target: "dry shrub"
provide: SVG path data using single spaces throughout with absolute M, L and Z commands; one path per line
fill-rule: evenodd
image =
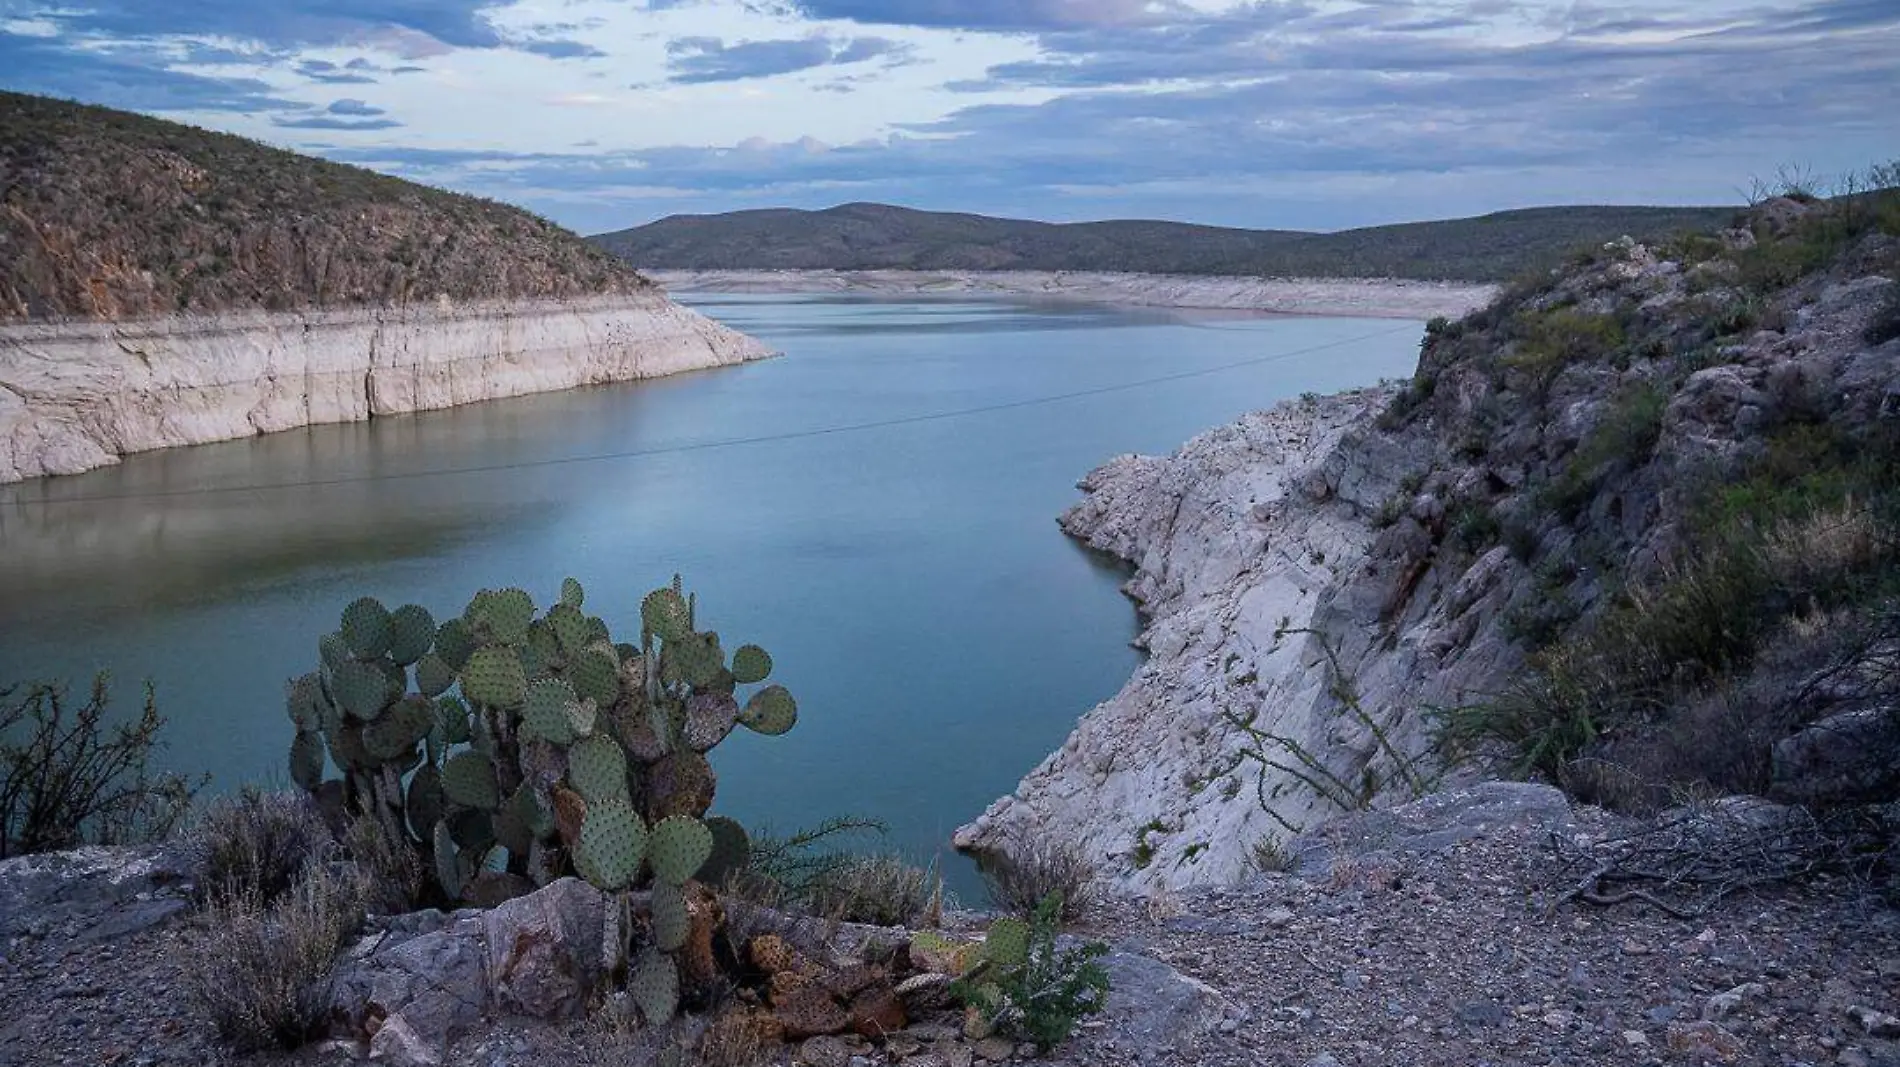
M 907 926 L 930 910 L 940 888 L 940 878 L 935 872 L 915 865 L 894 854 L 849 857 L 817 874 L 809 888 L 809 905 L 816 914 L 837 921 L 883 926 Z
M 1081 848 L 1075 844 L 1044 838 L 1033 841 L 1001 858 L 987 862 L 982 873 L 994 904 L 1014 914 L 1026 917 L 1034 914 L 1042 901 L 1052 894 L 1058 894 L 1062 901 L 1061 919 L 1071 922 L 1081 917 L 1093 902 L 1094 869 Z
M 329 1018 L 332 998 L 331 974 L 335 958 L 362 923 L 364 885 L 352 867 L 313 862 L 288 893 L 271 905 L 255 893 L 213 898 L 204 915 L 204 942 L 186 961 L 184 979 L 187 994 L 212 1021 L 221 1037 L 239 1051 L 296 1048 L 320 1036 Z
M 190 810 L 191 802 L 206 780 L 151 772 L 150 759 L 164 745 L 159 736 L 167 720 L 158 713 L 153 687 L 146 685 L 140 715 L 114 724 L 109 705 L 108 675 L 95 676 L 86 702 L 74 707 L 63 684 L 46 683 L 0 686 L 0 858 L 72 848 L 84 844 L 129 844 L 164 839 Z
M 254 899 L 268 906 L 290 891 L 311 861 L 327 857 L 333 844 L 329 829 L 313 803 L 302 793 L 267 794 L 249 787 L 236 797 L 222 798 L 212 803 L 191 832 L 190 843 L 196 854 L 200 892 L 207 898 Z
M 406 838 L 393 837 L 383 822 L 366 814 L 353 821 L 346 832 L 343 843 L 345 853 L 358 869 L 365 884 L 365 904 L 376 913 L 389 915 L 404 914 L 420 907 L 431 886 L 430 875 L 416 847 Z
M 784 1028 L 769 1012 L 747 1008 L 736 1008 L 723 1013 L 709 1025 L 700 1040 L 697 1053 L 697 1063 L 702 1067 L 751 1067 L 774 1055 L 783 1047 Z

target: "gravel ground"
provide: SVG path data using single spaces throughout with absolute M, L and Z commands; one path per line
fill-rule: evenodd
M 1387 849 L 1352 858 L 1310 861 L 1300 875 L 1262 875 L 1243 887 L 1192 892 L 1172 899 L 1102 902 L 1075 932 L 1113 942 L 1126 983 L 1117 1011 L 1087 1023 L 1078 1038 L 1046 1061 L 1064 1067 L 1125 1064 L 1318 1067 L 1647 1064 L 1900 1065 L 1900 916 L 1851 880 L 1836 878 L 1728 899 L 1703 917 L 1685 921 L 1636 903 L 1606 909 L 1545 903 L 1558 868 L 1538 830 L 1492 829 L 1420 852 Z M 203 949 L 203 937 L 187 914 L 136 929 L 177 909 L 189 887 L 155 876 L 94 894 L 82 880 L 27 915 L 0 902 L 0 1065 L 318 1064 L 347 1062 L 348 1049 L 320 1046 L 287 1055 L 229 1056 L 182 992 L 180 963 Z M 595 1019 L 558 1025 L 501 1020 L 460 1039 L 447 1062 L 494 1067 L 649 1063 L 632 1038 Z M 900 1044 L 911 1067 L 968 1067 L 983 1060 L 936 1022 Z M 1199 1039 L 1181 1040 L 1153 998 L 1184 990 L 1212 1005 L 1216 1020 Z M 887 1048 L 828 1040 L 805 1048 L 807 1062 L 848 1067 L 894 1062 Z M 1585 811 L 1565 831 L 1586 837 L 1615 829 L 1609 818 Z

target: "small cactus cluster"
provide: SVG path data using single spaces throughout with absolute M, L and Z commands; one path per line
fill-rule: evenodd
M 472 883 L 500 871 L 541 886 L 572 871 L 606 892 L 650 888 L 651 947 L 629 972 L 629 991 L 650 1022 L 672 1018 L 683 981 L 712 981 L 711 942 L 718 904 L 705 885 L 719 885 L 749 862 L 749 837 L 734 820 L 708 815 L 717 781 L 705 754 L 741 726 L 766 735 L 784 734 L 797 722 L 797 703 L 781 685 L 760 687 L 741 704 L 738 689 L 765 682 L 773 665 L 765 650 L 748 644 L 726 657 L 717 634 L 696 628 L 696 604 L 677 579 L 643 599 L 641 644 L 616 644 L 605 621 L 584 613 L 585 590 L 571 577 L 545 615 L 521 589 L 482 590 L 459 617 L 437 624 L 428 611 L 412 605 L 389 611 L 372 598 L 359 599 L 344 610 L 338 630 L 319 640 L 320 669 L 288 684 L 288 712 L 298 731 L 290 752 L 291 778 L 321 801 L 380 819 L 388 833 L 432 854 L 438 883 L 451 901 L 469 896 Z M 325 782 L 326 757 L 344 776 Z

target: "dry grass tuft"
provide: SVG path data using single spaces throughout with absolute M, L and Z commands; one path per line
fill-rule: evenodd
M 1014 914 L 1026 917 L 1034 914 L 1039 904 L 1051 894 L 1059 894 L 1062 901 L 1061 917 L 1065 921 L 1075 921 L 1087 912 L 1094 900 L 1094 869 L 1081 848 L 1075 844 L 1045 838 L 1034 841 L 985 867 L 983 876 L 993 902 Z
M 329 1019 L 332 997 L 331 974 L 335 958 L 362 923 L 364 885 L 352 867 L 311 862 L 295 885 L 275 904 L 267 903 L 257 891 L 213 897 L 204 914 L 205 941 L 185 964 L 185 992 L 212 1021 L 221 1037 L 239 1051 L 296 1048 L 321 1035 Z
M 264 793 L 252 787 L 240 795 L 215 801 L 192 829 L 189 840 L 197 856 L 199 892 L 207 899 L 253 899 L 269 906 L 290 891 L 311 862 L 327 856 L 333 847 L 331 832 L 313 803 L 302 793 Z

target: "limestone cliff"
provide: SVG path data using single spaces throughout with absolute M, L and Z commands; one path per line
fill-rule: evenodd
M 1900 484 L 1900 193 L 1839 204 L 1770 203 L 1732 230 L 1652 246 L 1619 241 L 1515 288 L 1461 322 L 1433 322 L 1409 386 L 1289 403 L 1203 435 L 1167 458 L 1121 457 L 1089 475 L 1063 529 L 1135 566 L 1127 590 L 1143 610 L 1148 661 L 1117 696 L 1085 715 L 1066 744 L 954 838 L 958 848 L 999 862 L 1041 837 L 1076 842 L 1107 881 L 1135 890 L 1237 880 L 1265 847 L 1349 810 L 1405 800 L 1475 766 L 1449 758 L 1448 740 L 1507 740 L 1508 769 L 1548 774 L 1589 799 L 1630 804 L 1669 790 L 1800 794 L 1784 777 L 1798 733 L 1827 716 L 1896 701 L 1893 680 L 1855 689 L 1838 651 L 1891 646 L 1895 578 L 1894 487 Z
M 496 301 L 304 312 L 242 312 L 106 322 L 77 322 L 0 326 L 0 483 L 109 465 L 126 453 L 236 438 L 313 424 L 355 421 L 584 385 L 639 379 L 757 359 L 769 354 L 764 346 L 649 291 L 563 299 Z

